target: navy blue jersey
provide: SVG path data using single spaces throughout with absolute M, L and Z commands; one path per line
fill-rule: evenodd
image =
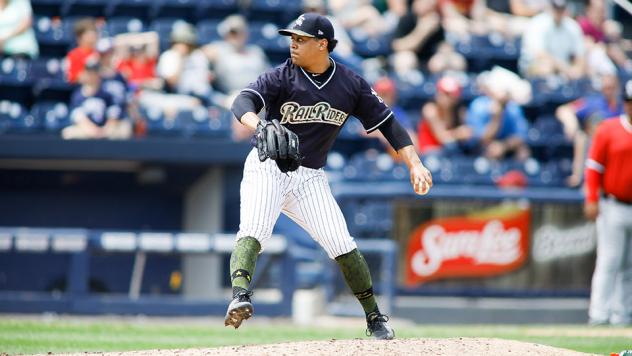
M 85 115 L 95 124 L 99 126 L 104 126 L 108 118 L 112 118 L 119 119 L 121 112 L 120 106 L 116 105 L 111 95 L 101 88 L 93 95 L 87 96 L 83 93 L 82 86 L 76 89 L 71 98 L 71 118 L 75 121 L 77 116 L 81 113 Z
M 285 63 L 263 74 L 244 90 L 255 94 L 261 100 L 265 110 L 267 120 L 277 119 L 283 124 L 299 136 L 301 154 L 305 157 L 301 164 L 306 167 L 317 169 L 325 165 L 328 152 L 331 148 L 342 126 L 350 115 L 357 117 L 362 123 L 367 132 L 372 132 L 392 116 L 392 112 L 364 79 L 346 67 L 332 60 L 331 74 L 320 84 L 313 80 L 308 73 L 288 59 Z

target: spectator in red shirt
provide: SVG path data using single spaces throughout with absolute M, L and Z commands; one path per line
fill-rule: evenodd
M 157 32 L 147 32 L 143 33 L 126 33 L 115 36 L 115 45 L 122 58 L 118 65 L 118 69 L 123 75 L 131 86 L 136 87 L 146 87 L 155 88 L 159 86 L 157 83 L 156 66 L 159 52 L 159 41 Z
M 437 82 L 435 100 L 425 104 L 422 109 L 422 117 L 418 125 L 418 135 L 419 149 L 422 154 L 443 149 L 454 150 L 458 141 L 467 140 L 472 136 L 471 129 L 464 125 L 460 125 L 463 108 L 459 106 L 461 89 L 460 85 L 456 79 L 449 77 L 443 77 Z
M 67 70 L 67 80 L 72 83 L 78 82 L 79 76 L 83 71 L 86 62 L 89 58 L 97 55 L 96 49 L 96 45 L 99 38 L 97 29 L 96 22 L 93 18 L 85 18 L 76 22 L 74 26 L 74 30 L 78 46 L 70 51 L 66 57 L 68 65 Z
M 597 128 L 586 166 L 586 192 L 584 210 L 586 217 L 591 220 L 597 220 L 597 259 L 592 281 L 589 314 L 590 324 L 601 324 L 628 325 L 632 324 L 632 264 L 632 113 L 632 79 L 624 87 L 624 113 L 617 119 L 603 121 Z

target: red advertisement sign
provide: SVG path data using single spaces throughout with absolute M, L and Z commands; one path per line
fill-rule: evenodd
M 482 277 L 502 274 L 513 270 L 521 266 L 528 256 L 530 210 L 517 207 L 508 211 L 479 213 L 475 216 L 465 216 L 435 219 L 419 226 L 410 236 L 406 254 L 406 284 L 413 286 L 432 280 L 454 277 Z

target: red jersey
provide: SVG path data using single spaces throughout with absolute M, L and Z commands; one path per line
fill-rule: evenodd
M 422 119 L 419 123 L 418 128 L 418 142 L 421 153 L 425 153 L 432 150 L 437 149 L 442 147 L 442 144 L 437 138 L 434 134 L 430 125 L 427 120 Z
M 118 71 L 122 73 L 130 83 L 135 84 L 139 84 L 146 80 L 155 78 L 156 58 L 150 58 L 144 61 L 131 58 L 125 60 L 120 63 L 118 67 Z
M 67 80 L 73 83 L 77 81 L 80 74 L 83 71 L 85 64 L 89 57 L 97 54 L 96 50 L 92 48 L 88 48 L 76 47 L 70 51 L 67 55 L 67 61 L 68 65 L 67 74 Z
M 586 202 L 596 202 L 599 198 L 599 188 L 605 194 L 614 196 L 618 200 L 632 203 L 632 124 L 626 115 L 621 115 L 619 119 L 604 120 L 597 128 L 586 164 L 585 180 Z

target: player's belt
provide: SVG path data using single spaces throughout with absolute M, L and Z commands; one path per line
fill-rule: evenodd
M 609 198 L 621 204 L 628 205 L 632 206 L 632 201 L 628 201 L 620 199 L 615 196 L 611 194 L 605 194 L 606 198 Z

